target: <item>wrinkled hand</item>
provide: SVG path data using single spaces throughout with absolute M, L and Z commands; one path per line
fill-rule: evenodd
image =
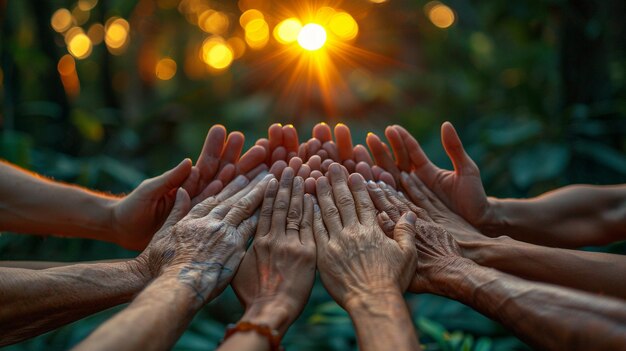
M 116 243 L 128 249 L 137 250 L 143 250 L 150 241 L 153 235 L 163 224 L 174 204 L 176 196 L 176 191 L 190 174 L 192 166 L 190 159 L 186 159 L 174 168 L 157 177 L 145 180 L 134 190 L 115 204 L 112 209 L 111 222 Z
M 261 215 L 252 247 L 248 250 L 232 283 L 233 288 L 246 310 L 242 320 L 274 326 L 282 335 L 302 311 L 309 297 L 315 278 L 316 252 L 312 229 L 313 215 L 313 201 L 311 195 L 304 195 L 304 180 L 298 176 L 294 177 L 294 169 L 286 168 L 283 172 L 280 183 L 274 179 L 269 182 L 261 210 Z M 271 320 L 267 320 L 269 314 Z
M 319 207 L 315 206 L 314 217 L 314 233 L 317 247 L 318 267 L 322 281 L 332 297 L 344 308 L 353 299 L 359 299 L 364 296 L 404 293 L 413 275 L 417 264 L 414 234 L 415 214 L 410 213 L 404 216 L 395 228 L 394 239 L 388 238 L 377 223 L 376 211 L 367 191 L 363 177 L 358 174 L 347 175 L 347 171 L 338 164 L 331 164 L 329 171 L 329 180 L 324 176 L 317 180 L 317 192 Z
M 228 284 L 234 275 L 245 252 L 246 244 L 254 232 L 259 217 L 253 215 L 263 199 L 263 193 L 272 176 L 260 176 L 250 183 L 244 176 L 239 176 L 218 194 L 205 200 L 189 211 L 191 204 L 190 198 L 184 189 L 178 189 L 175 205 L 162 228 L 157 232 L 146 249 L 137 259 L 144 271 L 152 277 L 167 274 L 176 275 L 179 282 L 186 284 L 194 291 L 201 304 L 205 303 L 221 292 Z

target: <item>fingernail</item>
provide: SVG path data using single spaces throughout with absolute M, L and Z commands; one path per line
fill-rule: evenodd
M 402 173 L 401 171 L 401 175 L 402 179 L 407 180 L 408 180 L 409 177 L 407 173 L 403 171 Z
M 370 189 L 375 190 L 377 188 L 376 183 L 371 180 L 368 180 L 367 183 L 367 187 Z
M 324 122 L 320 122 L 321 125 L 326 125 L 326 123 Z
M 284 127 L 290 128 L 294 128 L 293 124 L 288 124 Z
M 408 222 L 412 225 L 414 225 L 416 223 L 417 217 L 414 212 L 408 212 L 406 218 Z
M 314 210 L 315 212 L 319 212 L 320 210 L 319 206 L 315 203 L 314 204 Z

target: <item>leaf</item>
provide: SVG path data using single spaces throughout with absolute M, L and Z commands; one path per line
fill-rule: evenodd
M 436 341 L 443 350 L 449 351 L 451 350 L 451 346 L 448 341 L 450 335 L 445 328 L 441 325 L 435 322 L 425 318 L 418 318 L 417 322 L 417 326 L 421 334 L 427 336 Z
M 509 167 L 511 172 L 514 183 L 521 188 L 526 188 L 535 182 L 542 181 L 555 178 L 563 172 L 569 161 L 570 157 L 570 152 L 565 146 L 557 144 L 539 143 L 528 148 L 524 148 L 513 156 L 509 163 Z
M 492 343 L 491 339 L 484 337 L 480 337 L 475 344 L 474 351 L 490 351 L 492 347 Z

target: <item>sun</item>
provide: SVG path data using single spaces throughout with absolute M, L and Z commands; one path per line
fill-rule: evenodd
M 299 45 L 304 49 L 310 51 L 315 51 L 321 49 L 324 45 L 326 43 L 327 35 L 326 31 L 323 26 L 315 23 L 309 23 L 303 26 L 298 35 L 297 40 Z

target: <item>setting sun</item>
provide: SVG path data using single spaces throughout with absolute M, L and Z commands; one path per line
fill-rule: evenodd
M 309 23 L 302 27 L 298 36 L 297 40 L 299 45 L 306 50 L 313 51 L 318 50 L 323 47 L 326 41 L 327 37 L 326 30 L 321 25 L 314 23 Z

